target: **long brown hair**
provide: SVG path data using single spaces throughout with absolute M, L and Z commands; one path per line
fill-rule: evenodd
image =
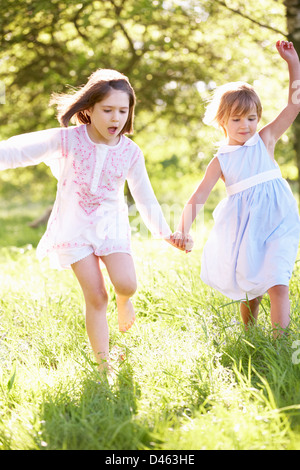
M 57 106 L 57 118 L 61 126 L 67 127 L 70 121 L 75 124 L 91 124 L 90 118 L 85 111 L 104 99 L 112 90 L 118 90 L 127 93 L 129 97 L 129 111 L 127 120 L 120 134 L 133 134 L 134 109 L 136 100 L 134 91 L 126 76 L 114 70 L 108 69 L 99 69 L 92 74 L 85 85 L 75 91 L 71 94 L 53 94 L 49 104 Z

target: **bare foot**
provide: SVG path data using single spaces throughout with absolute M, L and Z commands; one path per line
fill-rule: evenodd
M 111 350 L 110 353 L 110 357 L 111 361 L 115 364 L 119 364 L 126 360 L 126 351 L 120 347 L 116 345 L 114 345 Z
M 104 367 L 98 367 L 98 371 L 99 373 L 100 379 L 98 383 L 100 384 L 104 382 L 104 383 L 108 383 L 109 385 L 113 385 L 115 381 L 116 377 L 116 372 L 114 368 L 109 364 L 105 364 L 107 365 Z
M 129 330 L 132 326 L 135 320 L 135 312 L 133 306 L 131 302 L 128 298 L 124 301 L 118 296 L 117 296 L 118 318 L 119 327 L 119 331 L 124 333 Z
M 112 369 L 111 365 L 111 361 L 109 357 L 105 359 L 100 359 L 98 356 L 97 360 L 98 366 L 98 371 L 100 374 L 105 373 L 103 374 L 109 373 Z

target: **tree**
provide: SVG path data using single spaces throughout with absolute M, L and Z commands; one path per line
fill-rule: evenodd
M 257 10 L 256 5 L 251 5 L 251 2 L 232 2 L 236 5 L 232 8 L 229 1 L 223 1 L 215 0 L 218 4 L 235 14 L 241 17 L 245 20 L 257 25 L 261 28 L 269 30 L 277 33 L 293 43 L 296 50 L 300 58 L 300 0 L 285 0 L 278 6 L 280 7 L 285 6 L 284 14 L 286 21 L 286 25 L 283 27 L 280 22 L 274 21 L 274 13 L 278 14 L 278 10 L 273 8 Z M 300 115 L 298 115 L 292 127 L 292 135 L 291 139 L 293 143 L 294 152 L 298 175 L 298 191 L 300 194 Z M 256 13 L 264 13 L 264 10 L 268 12 L 266 23 L 265 15 Z
M 270 110 L 286 76 L 284 66 L 278 62 L 274 44 L 285 24 L 285 10 L 282 3 L 273 0 L 238 2 L 222 2 L 207 0 L 83 0 L 60 0 L 44 1 L 2 0 L 2 15 L 0 19 L 0 79 L 6 84 L 6 105 L 1 105 L 0 116 L 5 124 L 0 127 L 0 139 L 18 133 L 56 126 L 55 111 L 47 106 L 51 92 L 67 91 L 66 85 L 80 86 L 94 70 L 100 67 L 115 68 L 128 75 L 136 91 L 138 99 L 134 140 L 142 145 L 154 173 L 160 169 L 166 175 L 168 169 L 176 168 L 177 179 L 183 172 L 199 170 L 213 154 L 216 133 L 202 123 L 205 102 L 215 84 L 240 79 L 256 83 L 271 97 Z M 264 19 L 265 11 L 269 12 L 268 29 L 261 26 Z M 291 155 L 289 142 L 285 142 L 286 154 Z M 273 78 L 280 74 L 279 82 Z
M 286 7 L 286 13 L 288 34 L 287 35 L 289 41 L 292 41 L 300 57 L 300 0 L 285 0 L 284 3 Z M 300 192 L 300 116 L 299 114 L 293 125 L 294 146 L 296 158 L 298 172 L 299 194 Z

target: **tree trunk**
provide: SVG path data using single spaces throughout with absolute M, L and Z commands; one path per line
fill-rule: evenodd
M 286 7 L 286 14 L 288 34 L 288 40 L 293 42 L 295 48 L 300 58 L 300 0 L 285 0 L 284 4 Z M 296 155 L 296 161 L 298 172 L 298 192 L 300 195 L 300 113 L 293 124 L 293 129 L 294 147 Z

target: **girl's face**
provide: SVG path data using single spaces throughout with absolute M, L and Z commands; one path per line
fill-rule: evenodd
M 242 145 L 256 133 L 258 122 L 259 121 L 255 104 L 246 115 L 235 115 L 233 111 L 228 120 L 228 122 L 223 124 L 223 125 L 227 132 L 228 140 L 228 145 Z
M 96 103 L 93 107 L 85 112 L 90 116 L 91 124 L 87 125 L 88 134 L 95 143 L 100 143 L 112 146 L 117 144 L 119 141 L 119 135 L 127 121 L 129 110 L 129 97 L 127 93 L 119 90 L 113 90 L 101 101 Z

